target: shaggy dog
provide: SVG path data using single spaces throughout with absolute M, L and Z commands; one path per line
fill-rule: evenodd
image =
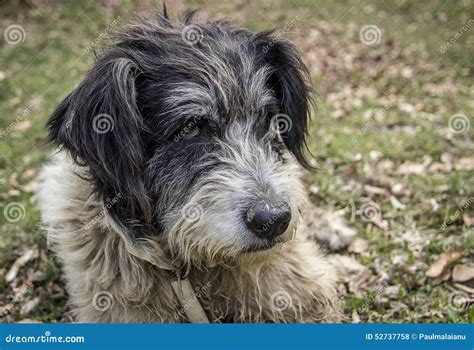
M 306 194 L 300 180 L 300 165 L 310 168 L 304 154 L 309 110 L 308 74 L 298 52 L 292 44 L 268 33 L 256 33 L 234 27 L 226 22 L 194 23 L 192 12 L 175 24 L 165 13 L 156 20 L 133 25 L 117 36 L 115 44 L 103 52 L 85 78 L 60 104 L 48 122 L 50 138 L 60 149 L 43 171 L 39 200 L 42 219 L 48 231 L 48 241 L 63 265 L 71 306 L 79 322 L 316 322 L 332 322 L 341 319 L 336 304 L 335 273 L 314 243 L 307 240 L 297 228 Z

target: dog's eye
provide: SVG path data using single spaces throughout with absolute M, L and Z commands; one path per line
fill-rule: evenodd
M 183 137 L 185 139 L 191 139 L 199 135 L 200 133 L 200 128 L 196 125 L 194 125 L 194 126 L 190 128 L 186 127 L 184 130 Z

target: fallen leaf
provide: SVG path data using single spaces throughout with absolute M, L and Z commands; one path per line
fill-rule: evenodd
M 356 260 L 348 256 L 337 254 L 332 254 L 328 256 L 329 263 L 334 266 L 339 273 L 344 276 L 349 277 L 353 275 L 358 274 L 362 272 L 368 268 L 363 265 Z
M 432 158 L 428 156 L 424 158 L 422 163 L 410 162 L 408 161 L 399 166 L 398 170 L 397 168 L 397 173 L 404 175 L 411 174 L 421 174 L 425 173 L 427 166 L 432 162 Z
M 389 195 L 389 191 L 386 190 L 386 189 L 378 187 L 368 185 L 364 185 L 364 190 L 368 193 L 373 194 L 380 195 L 388 197 Z
M 426 167 L 422 164 L 411 162 L 405 162 L 397 169 L 397 173 L 405 175 L 406 174 L 423 174 L 425 171 Z
M 470 227 L 474 226 L 474 213 L 464 213 L 463 216 L 463 220 L 466 227 Z
M 472 294 L 473 297 L 474 295 L 474 288 L 470 288 L 470 287 L 463 284 L 458 283 L 454 283 L 454 287 L 465 292 Z
M 469 171 L 474 170 L 474 157 L 464 157 L 462 158 L 461 158 L 455 163 L 454 168 L 457 170 L 465 171 Z
M 400 289 L 400 286 L 395 285 L 393 286 L 388 286 L 383 290 L 383 294 L 390 297 L 394 298 L 398 297 Z
M 402 210 L 406 208 L 406 206 L 402 203 L 394 196 L 390 196 L 390 201 L 392 205 L 395 209 L 399 209 Z
M 440 284 L 447 281 L 451 278 L 451 272 L 448 268 L 447 270 L 444 270 L 442 274 L 439 276 L 433 279 L 433 283 L 436 284 Z
M 465 282 L 470 280 L 474 278 L 474 265 L 462 264 L 455 266 L 452 273 L 452 278 L 454 282 Z
M 14 126 L 14 130 L 20 132 L 28 130 L 31 126 L 32 125 L 31 121 L 27 120 L 19 122 Z
M 355 253 L 359 254 L 364 252 L 368 250 L 369 244 L 367 240 L 362 238 L 356 237 L 351 243 L 348 248 L 348 252 Z
M 429 171 L 435 173 L 444 173 L 451 172 L 452 170 L 452 165 L 450 164 L 443 163 L 439 162 L 435 162 L 429 167 Z
M 434 278 L 440 277 L 443 273 L 447 267 L 457 260 L 462 256 L 462 253 L 454 251 L 452 252 L 444 253 L 439 255 L 437 259 L 433 262 L 425 274 L 427 277 Z
M 39 297 L 35 297 L 34 299 L 28 301 L 21 307 L 20 312 L 21 315 L 25 315 L 28 314 L 35 309 L 38 305 L 40 301 L 40 299 Z
M 309 187 L 309 191 L 313 194 L 318 194 L 320 191 L 319 187 L 314 185 L 312 185 Z
M 38 250 L 36 249 L 29 249 L 20 257 L 15 261 L 10 269 L 6 275 L 5 278 L 6 281 L 9 282 L 13 281 L 16 277 L 21 267 L 25 265 L 30 261 L 38 257 Z
M 361 322 L 360 316 L 359 315 L 357 311 L 358 310 L 353 310 L 352 315 L 352 323 L 355 323 L 356 324 Z
M 28 318 L 21 320 L 16 323 L 19 323 L 24 324 L 22 323 L 31 324 L 38 324 L 43 322 L 33 319 Z

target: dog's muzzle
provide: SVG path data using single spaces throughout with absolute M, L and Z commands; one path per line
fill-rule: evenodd
M 262 239 L 272 240 L 285 232 L 288 228 L 291 218 L 291 211 L 289 205 L 283 202 L 273 202 L 270 200 L 261 200 L 247 210 L 244 216 L 244 219 L 248 229 L 258 237 Z

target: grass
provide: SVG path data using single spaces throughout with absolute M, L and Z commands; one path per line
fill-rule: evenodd
M 405 162 L 440 162 L 449 155 L 454 166 L 464 157 L 472 157 L 474 130 L 472 126 L 460 134 L 449 131 L 449 120 L 453 115 L 462 114 L 471 124 L 473 111 L 472 60 L 474 53 L 474 28 L 467 29 L 444 53 L 440 50 L 474 15 L 473 9 L 468 1 L 432 1 L 428 4 L 405 1 L 344 1 L 272 0 L 224 2 L 218 1 L 187 0 L 177 9 L 201 7 L 205 13 L 229 18 L 254 30 L 275 28 L 298 45 L 303 51 L 318 93 L 309 146 L 319 171 L 304 176 L 305 184 L 319 188 L 310 198 L 319 205 L 342 210 L 361 238 L 369 241 L 367 252 L 349 255 L 367 267 L 371 275 L 357 292 L 344 283 L 344 310 L 350 318 L 356 311 L 364 322 L 474 322 L 473 307 L 455 308 L 448 299 L 453 290 L 451 281 L 437 283 L 423 274 L 438 255 L 451 250 L 462 251 L 463 256 L 457 263 L 472 261 L 474 254 L 473 230 L 463 223 L 462 214 L 472 212 L 472 204 L 464 209 L 463 204 L 473 196 L 473 170 L 429 171 L 429 164 L 418 174 L 399 171 Z M 0 306 L 12 301 L 14 289 L 3 277 L 19 255 L 28 248 L 38 247 L 40 255 L 21 269 L 15 288 L 28 278 L 35 286 L 22 297 L 22 303 L 39 296 L 40 303 L 28 314 L 21 314 L 17 304 L 4 318 L 4 323 L 33 318 L 45 322 L 68 321 L 65 293 L 57 264 L 48 252 L 40 227 L 35 195 L 35 175 L 49 155 L 44 125 L 49 114 L 65 95 L 75 87 L 94 60 L 90 47 L 98 50 L 107 43 L 107 30 L 119 26 L 136 8 L 132 1 L 126 1 L 119 7 L 82 0 L 68 3 L 33 1 L 29 5 L 4 2 L 0 7 L 0 15 L 3 25 L 20 24 L 27 34 L 24 42 L 13 46 L 1 40 L 0 73 L 0 159 L 0 210 L 12 202 L 20 203 L 24 210 L 24 218 L 16 223 L 9 222 L 0 214 Z M 361 220 L 360 209 L 367 201 L 377 206 L 388 228 L 382 229 L 372 222 Z M 381 33 L 380 42 L 371 46 L 362 44 L 358 34 L 363 25 L 377 25 Z M 396 295 L 376 292 L 382 276 L 386 286 L 399 286 Z M 371 192 L 366 185 L 386 190 L 388 195 Z M 395 207 L 390 196 L 395 196 L 404 208 Z M 422 243 L 418 251 L 413 237 L 421 237 Z M 362 305 L 368 305 L 368 312 L 360 312 Z M 404 189 L 396 195 L 395 187 Z M 402 258 L 403 264 L 393 263 Z

